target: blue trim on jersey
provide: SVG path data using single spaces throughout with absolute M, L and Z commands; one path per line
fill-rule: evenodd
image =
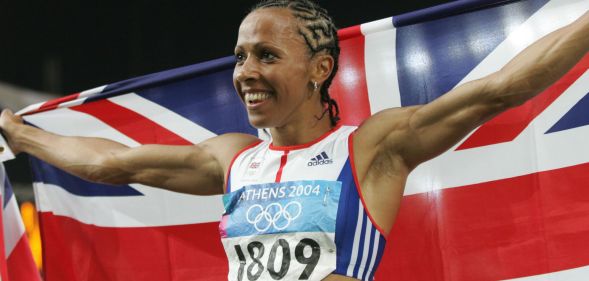
M 225 193 L 230 193 L 231 191 L 231 175 L 230 170 L 227 177 L 226 189 Z
M 358 240 L 358 247 L 352 277 L 359 278 L 360 268 L 364 252 L 364 244 L 365 239 L 369 239 L 369 246 L 364 267 L 362 270 L 362 280 L 372 280 L 381 258 L 384 253 L 385 241 L 384 237 L 372 223 L 361 203 L 360 197 L 353 175 L 349 157 L 343 167 L 337 180 L 342 182 L 342 187 L 336 224 L 335 241 L 337 248 L 337 255 L 336 270 L 332 273 L 341 275 L 348 276 L 347 272 L 352 258 L 356 229 L 358 221 L 358 212 L 362 207 L 362 223 L 360 236 Z M 372 271 L 368 272 L 374 250 L 375 241 L 374 237 L 376 233 L 380 239 Z M 365 233 L 369 223 L 372 229 L 367 233 Z
M 340 174 L 337 180 L 342 182 L 342 190 L 340 196 L 340 207 L 338 211 L 336 223 L 335 242 L 337 246 L 337 260 L 335 273 L 342 275 L 346 275 L 348 266 L 350 262 L 352 249 L 349 245 L 353 245 L 354 239 L 354 235 L 342 235 L 344 234 L 355 233 L 356 223 L 356 219 L 350 219 L 352 215 L 351 213 L 353 210 L 353 218 L 357 218 L 358 202 L 355 197 L 349 198 L 353 194 L 348 191 L 350 187 L 349 183 L 354 181 L 352 173 L 340 173 Z M 341 171 L 351 171 L 350 160 L 348 158 Z

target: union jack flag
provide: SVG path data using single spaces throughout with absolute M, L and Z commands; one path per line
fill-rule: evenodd
M 0 254 L 0 281 L 36 281 L 41 280 L 39 273 L 33 259 L 17 203 L 9 181 L 2 164 L 0 164 L 0 203 L 2 203 L 2 208 L 0 208 Z
M 409 177 L 399 216 L 389 237 L 387 251 L 375 279 L 418 280 L 495 280 L 499 279 L 538 280 L 578 280 L 589 274 L 589 252 L 585 242 L 589 227 L 589 114 L 589 55 L 582 60 L 559 81 L 528 103 L 504 113 L 480 127 L 449 151 L 417 168 Z M 520 51 L 542 36 L 573 21 L 589 9 L 588 0 L 529 0 L 525 1 L 461 1 L 340 30 L 341 48 L 340 69 L 331 90 L 340 105 L 344 124 L 357 125 L 372 114 L 387 108 L 427 103 L 462 83 L 479 78 L 498 70 Z M 34 183 L 42 230 L 46 280 L 221 280 L 226 278 L 227 267 L 217 228 L 222 209 L 219 196 L 202 197 L 175 193 L 137 184 L 110 186 L 85 182 L 33 157 Z M 259 133 L 248 124 L 245 111 L 234 91 L 231 81 L 233 57 L 220 59 L 115 83 L 29 107 L 20 112 L 29 124 L 58 134 L 109 138 L 132 147 L 150 143 L 191 145 L 213 136 L 229 132 Z

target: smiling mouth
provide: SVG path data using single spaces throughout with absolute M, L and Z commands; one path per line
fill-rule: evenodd
M 256 104 L 261 103 L 269 99 L 270 99 L 271 95 L 268 93 L 246 93 L 244 97 L 245 103 L 249 105 L 253 105 Z

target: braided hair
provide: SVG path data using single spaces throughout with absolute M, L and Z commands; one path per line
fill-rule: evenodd
M 325 105 L 326 109 L 321 117 L 328 111 L 331 124 L 333 127 L 340 120 L 339 113 L 339 108 L 335 100 L 330 97 L 328 90 L 338 69 L 338 62 L 340 50 L 336 27 L 333 21 L 324 8 L 309 0 L 263 0 L 251 8 L 250 13 L 260 9 L 269 8 L 285 8 L 290 10 L 293 16 L 301 22 L 298 32 L 304 39 L 312 57 L 316 54 L 325 51 L 333 58 L 334 62 L 333 70 L 320 88 L 321 103 Z

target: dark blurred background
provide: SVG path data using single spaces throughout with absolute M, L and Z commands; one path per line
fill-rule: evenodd
M 0 9 L 0 106 L 17 110 L 24 105 L 56 96 L 68 94 L 132 77 L 222 57 L 232 54 L 238 27 L 241 20 L 256 1 L 131 1 L 1 1 Z M 440 0 L 414 1 L 319 1 L 330 13 L 338 27 L 342 28 L 372 21 L 448 2 Z M 19 156 L 17 160 L 6 163 L 9 176 L 15 186 L 15 192 L 20 201 L 33 200 L 26 157 Z

